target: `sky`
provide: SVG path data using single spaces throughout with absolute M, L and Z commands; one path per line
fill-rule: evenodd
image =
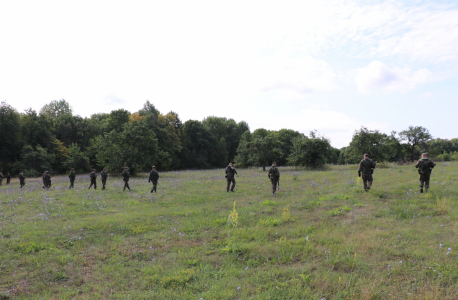
M 296 130 L 308 135 L 313 129 L 330 139 L 332 146 L 339 148 L 348 145 L 355 131 L 363 127 L 388 133 L 405 130 L 410 126 L 425 126 L 435 138 L 458 138 L 458 1 L 345 1 L 134 1 L 0 1 L 0 101 L 6 101 L 20 112 L 30 107 L 38 111 L 52 100 L 66 99 L 71 105 L 75 113 L 84 117 L 123 108 L 136 113 L 148 99 L 163 113 L 176 111 L 182 120 L 202 120 L 208 116 L 219 116 L 247 122 L 252 130 L 259 128 L 274 130 L 285 128 Z

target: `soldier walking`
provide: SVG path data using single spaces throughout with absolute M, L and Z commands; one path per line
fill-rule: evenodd
M 11 180 L 11 176 L 9 172 L 8 171 L 6 176 L 7 180 L 7 185 L 9 185 Z
M 130 173 L 128 171 L 128 167 L 125 167 L 125 168 L 122 173 L 124 183 L 124 187 L 123 190 L 124 192 L 127 187 L 129 190 L 130 191 L 131 190 L 128 183 L 130 177 Z
M 154 190 L 157 194 L 157 185 L 159 177 L 159 174 L 157 170 L 156 170 L 154 165 L 153 164 L 152 169 L 150 172 L 149 181 L 147 182 L 152 182 L 153 186 L 153 187 L 150 192 L 153 193 Z
M 70 180 L 70 184 L 69 189 L 74 188 L 74 182 L 76 177 L 76 173 L 74 169 L 73 167 L 70 172 L 68 176 Z
M 1 187 L 4 176 L 1 170 L 0 173 L 0 185 Z
M 21 189 L 24 185 L 25 187 L 25 178 L 24 173 L 22 170 L 19 175 L 20 187 Z
M 234 190 L 236 183 L 235 178 L 235 174 L 238 174 L 233 166 L 233 164 L 231 163 L 229 163 L 225 170 L 227 182 L 227 192 L 229 192 L 230 185 L 232 182 L 232 186 L 230 190 L 232 192 L 234 192 Z
M 418 168 L 418 172 L 420 176 L 420 193 L 423 193 L 423 188 L 425 184 L 426 192 L 427 192 L 429 188 L 430 177 L 432 170 L 432 168 L 434 168 L 436 164 L 431 160 L 427 157 L 427 153 L 422 153 L 421 159 L 416 163 L 415 167 Z
M 106 168 L 104 168 L 101 173 L 102 183 L 102 190 L 103 190 L 107 189 L 105 187 L 108 175 L 106 171 Z
M 276 166 L 276 162 L 273 162 L 271 168 L 270 168 L 268 173 L 268 177 L 271 181 L 272 185 L 272 195 L 274 196 L 276 192 L 277 185 L 279 182 L 280 178 L 280 174 L 277 167 Z
M 362 173 L 363 185 L 364 183 L 364 189 L 366 192 L 370 189 L 373 182 L 373 177 L 372 175 L 376 164 L 373 160 L 369 158 L 369 154 L 365 153 L 359 165 L 358 171 L 358 175 L 360 178 Z
M 44 184 L 43 188 L 45 189 L 49 189 L 51 186 L 51 177 L 48 171 L 45 171 L 43 175 L 43 184 Z
M 97 176 L 96 171 L 94 168 L 90 174 L 90 181 L 91 181 L 90 185 L 88 189 L 92 189 L 91 188 L 93 185 L 95 190 L 97 187 L 96 180 Z

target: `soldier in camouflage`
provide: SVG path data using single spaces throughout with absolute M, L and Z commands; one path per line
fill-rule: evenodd
M 97 187 L 96 181 L 97 177 L 96 171 L 94 168 L 93 170 L 90 174 L 90 181 L 91 181 L 90 185 L 88 189 L 90 189 L 93 185 L 95 190 Z
M 150 171 L 149 180 L 148 182 L 152 182 L 153 186 L 150 192 L 153 193 L 154 190 L 157 194 L 157 186 L 159 177 L 159 173 L 158 172 L 155 168 L 155 166 L 152 166 L 152 170 Z
M 0 185 L 1 187 L 4 177 L 4 176 L 1 170 L 0 173 Z
M 49 189 L 51 186 L 51 177 L 48 171 L 45 171 L 43 175 L 43 184 L 44 184 L 43 188 L 45 189 Z
M 122 173 L 124 183 L 124 187 L 123 190 L 124 192 L 127 187 L 129 190 L 130 191 L 131 190 L 128 183 L 130 177 L 130 173 L 128 171 L 128 167 L 125 167 L 125 168 Z
M 432 170 L 435 166 L 436 165 L 433 161 L 428 158 L 427 157 L 427 153 L 423 153 L 421 159 L 416 163 L 415 167 L 418 168 L 418 172 L 420 176 L 420 193 L 423 193 L 423 188 L 425 184 L 426 192 L 427 192 L 429 188 L 430 177 Z
M 373 181 L 373 177 L 372 175 L 376 164 L 373 160 L 368 157 L 368 154 L 365 153 L 359 165 L 358 174 L 360 178 L 362 173 L 362 177 L 364 186 L 364 190 L 367 192 L 371 187 Z
M 68 176 L 70 180 L 70 184 L 69 189 L 74 188 L 74 182 L 76 177 L 76 173 L 74 169 L 73 167 L 70 172 Z
M 8 171 L 6 176 L 7 180 L 7 185 L 9 185 L 11 180 L 11 176 L 9 172 Z
M 108 175 L 106 171 L 106 169 L 105 167 L 101 173 L 102 183 L 102 190 L 103 190 L 107 189 L 105 187 Z
M 271 168 L 270 168 L 268 173 L 268 177 L 271 181 L 272 185 L 272 195 L 275 195 L 276 189 L 278 184 L 280 180 L 280 174 L 277 167 L 276 166 L 276 162 L 273 162 Z
M 234 167 L 232 163 L 229 163 L 225 170 L 226 175 L 225 176 L 227 180 L 227 192 L 229 192 L 229 188 L 231 192 L 234 192 L 234 190 L 236 183 L 235 178 L 235 174 L 238 174 Z M 232 183 L 232 187 L 230 188 L 231 183 Z
M 25 177 L 23 171 L 21 171 L 19 175 L 20 187 L 21 189 L 24 185 L 25 187 Z

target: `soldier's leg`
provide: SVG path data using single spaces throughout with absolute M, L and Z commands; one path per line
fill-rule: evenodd
M 158 181 L 156 180 L 157 181 L 153 181 L 153 188 L 156 193 L 157 191 L 157 187 Z
M 231 190 L 233 193 L 236 183 L 235 178 L 234 178 L 230 181 L 232 181 L 232 185 Z
M 2 186 L 2 183 L 3 179 L 0 179 L 0 186 Z
M 430 174 L 425 174 L 425 179 L 424 177 L 426 191 L 428 191 L 429 187 L 430 179 Z
M 275 180 L 271 180 L 272 186 L 272 194 L 275 194 L 277 185 L 277 181 Z
M 372 174 L 368 174 L 367 178 L 368 180 L 368 191 L 371 187 L 373 182 L 373 178 Z
M 127 183 L 127 181 L 123 181 L 125 182 L 124 186 L 123 191 L 125 191 Z
M 94 183 L 94 189 L 97 189 L 97 185 L 95 180 Z
M 364 172 L 362 175 L 362 176 L 364 188 L 364 189 L 366 192 L 368 188 L 367 185 L 367 180 L 368 182 L 367 176 Z
M 102 179 L 102 190 L 105 190 L 106 180 L 104 179 Z
M 231 181 L 228 177 L 227 180 L 227 191 L 228 193 L 230 189 L 230 185 Z
M 129 185 L 127 181 L 126 182 L 126 186 L 129 190 L 130 191 L 131 190 Z

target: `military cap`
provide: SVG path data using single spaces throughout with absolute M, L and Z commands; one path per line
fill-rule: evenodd
M 365 153 L 364 152 L 364 156 L 369 156 L 369 154 Z
M 275 160 L 273 163 L 272 161 L 272 164 L 276 164 Z
M 152 167 L 153 168 L 155 168 L 154 164 Z
M 125 169 L 128 169 L 128 167 L 125 167 Z
M 96 171 L 96 169 L 93 169 L 93 171 Z
M 422 153 L 422 156 L 427 156 L 427 153 Z

